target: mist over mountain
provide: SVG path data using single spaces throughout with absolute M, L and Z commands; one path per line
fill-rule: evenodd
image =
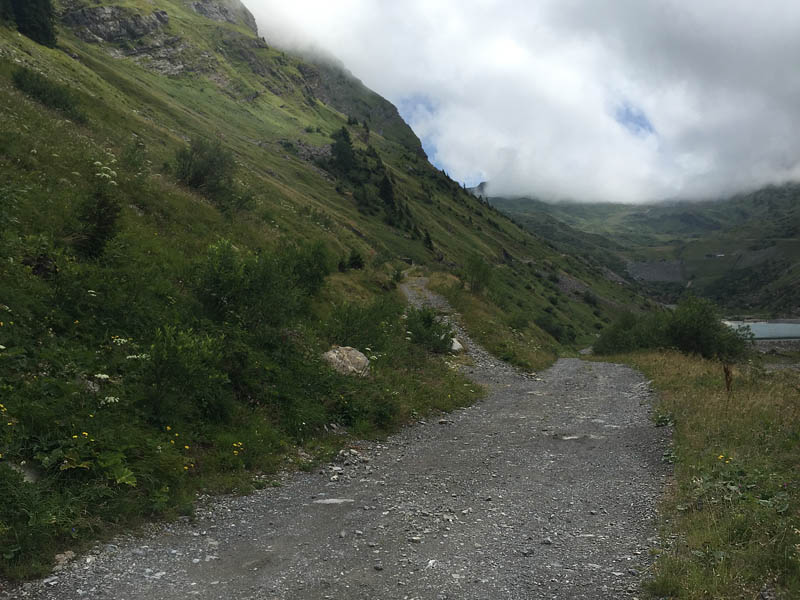
M 293 47 L 313 45 L 342 59 L 361 80 L 393 102 L 421 139 L 431 161 L 467 186 L 490 180 L 494 195 L 631 203 L 676 198 L 716 198 L 800 177 L 800 138 L 792 134 L 800 124 L 800 108 L 796 102 L 800 84 L 793 62 L 800 48 L 800 5 L 782 0 L 755 9 L 751 3 L 717 1 L 689 4 L 675 0 L 658 3 L 617 0 L 601 4 L 581 0 L 528 3 L 476 0 L 428 3 L 350 0 L 344 2 L 249 0 L 261 32 L 276 43 Z

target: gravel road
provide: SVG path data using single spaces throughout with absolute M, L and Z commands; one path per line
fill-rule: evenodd
M 281 487 L 262 490 L 248 496 L 202 499 L 194 519 L 154 526 L 141 536 L 120 538 L 79 557 L 51 577 L 0 593 L 0 598 L 62 599 L 283 599 L 426 599 L 634 598 L 651 562 L 649 549 L 657 545 L 655 505 L 670 470 L 661 461 L 669 432 L 654 428 L 649 418 L 652 395 L 648 383 L 635 371 L 619 365 L 563 359 L 539 375 L 521 373 L 490 356 L 456 328 L 474 364 L 466 369 L 476 383 L 489 386 L 488 398 L 471 407 L 409 427 L 382 443 L 358 443 L 316 472 L 291 474 Z M 414 279 L 403 287 L 412 304 L 430 303 L 446 311 L 446 302 L 424 289 L 423 279 Z

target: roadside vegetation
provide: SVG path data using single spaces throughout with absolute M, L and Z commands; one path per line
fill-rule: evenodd
M 752 351 L 749 331 L 733 330 L 722 323 L 716 308 L 709 300 L 686 296 L 673 311 L 624 315 L 599 337 L 594 351 L 642 370 L 658 392 L 655 425 L 673 427 L 672 444 L 663 459 L 675 464 L 675 482 L 667 491 L 662 508 L 662 547 L 646 587 L 653 598 L 731 598 L 776 597 L 794 598 L 800 595 L 800 373 L 792 369 L 768 371 L 761 366 L 761 359 Z
M 752 349 L 752 337 L 746 328 L 736 330 L 725 325 L 716 306 L 709 300 L 689 295 L 680 300 L 675 310 L 663 310 L 637 314 L 626 312 L 601 334 L 593 347 L 595 352 L 601 355 L 647 349 L 664 349 L 673 348 L 688 354 L 695 354 L 707 359 L 715 358 L 726 364 L 743 360 Z
M 673 445 L 664 458 L 675 464 L 675 484 L 667 492 L 662 504 L 662 544 L 647 589 L 653 598 L 747 598 L 764 597 L 795 598 L 800 595 L 800 374 L 792 369 L 768 373 L 754 364 L 744 363 L 734 368 L 732 393 L 726 393 L 724 377 L 716 361 L 669 351 L 649 351 L 615 357 L 643 371 L 658 391 L 656 423 L 673 427 Z

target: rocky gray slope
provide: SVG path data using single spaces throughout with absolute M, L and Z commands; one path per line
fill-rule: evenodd
M 97 598 L 131 599 L 226 598 L 249 599 L 454 599 L 603 598 L 634 597 L 650 563 L 649 549 L 656 544 L 655 506 L 668 470 L 661 461 L 667 431 L 654 428 L 648 416 L 652 393 L 640 374 L 624 366 L 563 358 L 541 375 L 521 374 L 487 354 L 459 332 L 474 364 L 467 369 L 477 384 L 489 385 L 488 397 L 472 407 L 409 427 L 383 443 L 357 444 L 341 454 L 338 461 L 313 473 L 296 473 L 280 487 L 262 490 L 249 496 L 205 499 L 193 520 L 154 527 L 145 536 L 120 539 L 78 559 L 51 577 L 1 594 L 2 598 L 60 599 Z M 445 310 L 446 304 L 415 281 L 405 287 L 412 303 L 433 303 Z

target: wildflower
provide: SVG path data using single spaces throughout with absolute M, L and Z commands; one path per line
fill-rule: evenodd
M 174 440 L 170 440 L 170 443 L 174 445 L 175 444 Z
M 188 466 L 184 466 L 183 469 L 187 471 L 188 471 L 189 467 Z
M 77 320 L 74 320 L 74 324 L 79 324 L 79 320 L 75 319 Z
M 88 437 L 88 433 L 84 431 L 83 433 L 82 431 L 82 435 L 85 437 Z
M 171 426 L 167 425 L 166 427 L 166 431 L 171 431 L 172 427 L 171 429 Z
M 5 346 L 0 344 L 0 351 L 5 350 L 6 348 Z
M 89 414 L 90 419 L 91 418 L 94 418 L 94 414 Z
M 3 455 L 1 452 L 0 454 L 0 459 L 4 458 L 3 457 Z
M 107 380 L 110 378 L 109 375 L 102 373 L 98 373 L 93 376 L 97 379 L 103 380 Z
M 718 458 L 718 460 L 720 460 L 724 459 L 724 455 L 720 455 L 716 458 Z
M 190 450 L 190 446 L 186 445 L 184 445 L 184 449 L 188 450 L 189 448 Z
M 76 439 L 79 437 L 76 435 L 72 435 L 72 439 Z
M 92 297 L 96 297 L 97 296 L 97 292 L 94 290 L 89 289 L 88 291 L 87 289 L 87 294 Z
M 239 451 L 238 450 L 234 450 L 233 453 L 234 455 L 238 455 L 239 453 Z

